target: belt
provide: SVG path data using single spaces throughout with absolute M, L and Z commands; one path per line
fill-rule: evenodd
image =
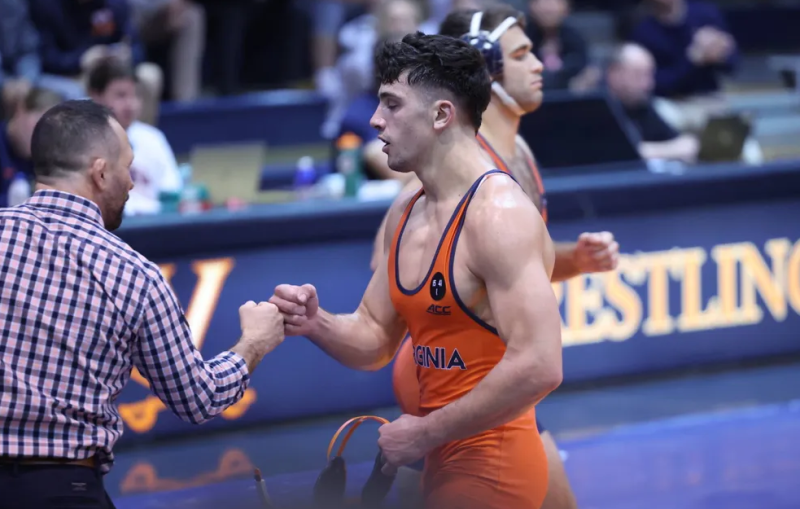
M 83 466 L 91 468 L 96 468 L 98 464 L 95 456 L 88 458 L 75 460 L 64 458 L 30 457 L 9 457 L 0 457 L 0 464 L 35 465 L 60 465 Z

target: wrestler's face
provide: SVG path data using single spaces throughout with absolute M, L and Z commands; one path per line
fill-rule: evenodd
M 408 85 L 407 73 L 403 73 L 396 83 L 381 85 L 378 93 L 380 102 L 370 122 L 372 127 L 378 130 L 379 137 L 385 144 L 383 151 L 388 155 L 388 165 L 392 170 L 405 173 L 413 171 L 435 141 L 437 136 L 435 111 L 436 103 L 422 88 Z
M 542 86 L 542 77 L 543 65 L 532 52 L 532 43 L 520 26 L 516 25 L 505 32 L 499 40 L 503 54 L 503 75 L 501 79 L 501 84 L 506 91 L 519 105 L 527 113 L 535 111 L 540 105 L 543 99 Z

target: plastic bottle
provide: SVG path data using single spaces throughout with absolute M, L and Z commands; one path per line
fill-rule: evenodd
M 8 206 L 13 207 L 24 203 L 31 195 L 31 185 L 24 173 L 17 172 L 8 190 Z
M 203 206 L 200 187 L 194 184 L 192 180 L 192 169 L 190 164 L 182 164 L 179 169 L 183 180 L 183 187 L 180 194 L 179 210 L 181 214 L 193 214 L 202 212 Z
M 344 176 L 345 180 L 345 197 L 357 197 L 359 189 L 363 180 L 362 155 L 361 151 L 362 143 L 362 139 L 353 133 L 346 133 L 337 140 L 338 155 L 336 165 L 337 172 Z
M 294 189 L 298 199 L 304 200 L 310 198 L 316 178 L 316 171 L 313 158 L 309 156 L 305 156 L 298 159 L 294 181 Z

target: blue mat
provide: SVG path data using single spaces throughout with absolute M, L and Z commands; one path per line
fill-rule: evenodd
M 581 508 L 598 509 L 800 509 L 800 401 L 713 414 L 704 414 L 620 427 L 596 436 L 562 442 L 560 446 L 568 453 L 566 466 Z M 162 492 L 116 497 L 115 503 L 119 509 L 194 508 L 261 508 L 254 484 L 244 465 L 239 478 L 195 487 Z M 270 476 L 266 481 L 270 495 L 277 506 L 292 507 L 310 504 L 311 489 L 320 470 Z M 371 462 L 359 462 L 349 466 L 349 495 L 357 496 L 371 469 Z

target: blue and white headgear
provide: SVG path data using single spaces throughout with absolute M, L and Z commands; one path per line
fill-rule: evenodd
M 518 104 L 504 89 L 498 80 L 502 76 L 504 63 L 502 48 L 499 43 L 500 38 L 508 29 L 519 23 L 515 17 L 508 17 L 496 28 L 491 32 L 480 29 L 484 13 L 480 11 L 473 15 L 469 33 L 462 36 L 463 40 L 480 51 L 484 58 L 489 73 L 492 79 L 492 90 L 506 106 L 519 115 L 523 115 L 524 111 Z

